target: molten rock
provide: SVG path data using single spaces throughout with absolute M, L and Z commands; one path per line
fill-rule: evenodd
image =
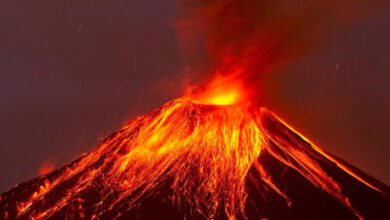
M 249 105 L 235 105 L 221 106 L 196 104 L 190 101 L 175 100 L 143 116 L 137 118 L 109 137 L 90 152 L 81 156 L 71 163 L 48 174 L 26 182 L 1 194 L 0 207 L 0 219 L 185 219 L 336 219 L 354 219 L 358 218 L 377 219 L 390 219 L 390 213 L 385 209 L 390 207 L 389 188 L 356 168 L 324 151 L 295 131 L 271 112 L 263 108 L 259 109 Z

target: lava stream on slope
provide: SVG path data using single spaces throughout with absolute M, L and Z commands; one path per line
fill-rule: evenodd
M 0 219 L 126 219 L 130 218 L 149 219 L 157 218 L 176 219 L 257 219 L 261 218 L 282 219 L 322 219 L 339 217 L 344 219 L 364 218 L 371 219 L 386 218 L 390 215 L 384 211 L 386 207 L 390 207 L 389 188 L 356 168 L 321 149 L 297 132 L 269 110 L 246 104 L 221 106 L 198 104 L 191 101 L 178 99 L 133 120 L 105 140 L 90 152 L 81 156 L 68 165 L 45 175 L 21 184 L 1 194 L 0 207 Z

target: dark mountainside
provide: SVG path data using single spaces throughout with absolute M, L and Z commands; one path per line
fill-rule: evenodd
M 244 219 L 356 219 L 360 216 L 365 219 L 390 219 L 390 206 L 389 187 L 385 185 L 344 161 L 332 155 L 316 150 L 317 147 L 304 138 L 268 110 L 251 107 L 252 117 L 260 129 L 265 145 L 255 160 L 250 165 L 243 181 L 247 196 L 241 204 L 240 197 L 227 194 L 223 191 L 216 200 L 214 194 L 218 187 L 210 189 L 202 188 L 207 185 L 210 177 L 203 177 L 198 170 L 206 169 L 203 164 L 212 164 L 208 161 L 202 162 L 201 156 L 219 159 L 220 152 L 215 154 L 211 151 L 203 151 L 195 157 L 192 151 L 183 151 L 171 161 L 168 156 L 175 154 L 179 150 L 171 151 L 162 157 L 157 165 L 149 168 L 157 156 L 149 152 L 144 155 L 151 155 L 147 163 L 140 165 L 132 158 L 125 168 L 117 168 L 116 163 L 120 161 L 119 157 L 134 151 L 128 143 L 144 143 L 139 141 L 143 131 L 149 132 L 149 125 L 155 123 L 153 129 L 163 132 L 174 125 L 168 136 L 179 134 L 188 135 L 181 127 L 191 127 L 189 133 L 207 126 L 214 120 L 223 120 L 223 113 L 236 111 L 235 107 L 220 107 L 201 105 L 186 101 L 175 100 L 143 116 L 137 118 L 121 129 L 110 136 L 90 152 L 79 157 L 71 163 L 48 174 L 23 183 L 1 194 L 0 201 L 0 219 L 205 219 L 209 218 L 220 219 L 234 218 Z M 234 184 L 229 185 L 233 180 L 221 173 L 221 178 L 215 184 L 222 183 L 219 187 L 235 188 Z M 237 211 L 229 217 L 229 207 L 237 203 Z M 132 179 L 123 173 L 130 173 Z M 338 186 L 329 186 L 334 182 Z M 188 164 L 186 160 L 195 161 Z M 167 168 L 159 170 L 162 165 Z M 214 206 L 215 201 L 221 202 Z M 246 134 L 243 130 L 239 134 Z M 198 192 L 204 194 L 199 197 Z M 145 174 L 139 177 L 146 169 Z M 146 179 L 155 176 L 152 180 Z

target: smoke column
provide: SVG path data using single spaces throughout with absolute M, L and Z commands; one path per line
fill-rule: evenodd
M 271 72 L 285 63 L 323 45 L 349 24 L 353 24 L 366 15 L 372 12 L 381 5 L 386 3 L 382 0 L 334 0 L 322 1 L 304 0 L 299 2 L 290 0 L 279 1 L 269 0 L 179 0 L 180 8 L 180 19 L 176 22 L 177 32 L 185 55 L 189 61 L 190 75 L 195 75 L 192 80 L 202 81 L 206 78 L 217 76 L 224 79 L 219 82 L 224 84 L 233 81 L 239 81 L 243 86 L 257 90 L 258 78 L 262 74 Z M 201 87 L 208 86 L 200 83 Z

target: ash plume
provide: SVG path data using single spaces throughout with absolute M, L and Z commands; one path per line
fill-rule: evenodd
M 185 55 L 189 59 L 190 72 L 195 76 L 195 80 L 201 80 L 217 74 L 230 76 L 228 80 L 239 79 L 247 85 L 260 75 L 274 70 L 289 61 L 323 45 L 331 39 L 344 28 L 358 21 L 376 10 L 380 6 L 387 3 L 383 0 L 340 0 L 318 1 L 308 0 L 298 1 L 286 0 L 282 1 L 260 0 L 179 0 L 181 12 L 180 17 L 176 23 L 178 36 Z M 203 57 L 200 61 L 198 57 Z

